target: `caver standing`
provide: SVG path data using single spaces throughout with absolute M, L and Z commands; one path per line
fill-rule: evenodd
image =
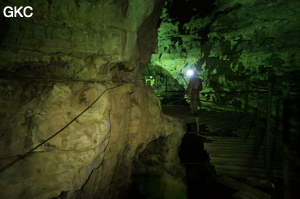
M 200 101 L 199 96 L 199 92 L 203 89 L 202 84 L 202 78 L 201 80 L 198 76 L 197 78 L 197 74 L 194 70 L 190 78 L 187 90 L 187 94 L 190 94 L 190 102 L 191 114 L 196 115 L 197 115 L 199 102 Z

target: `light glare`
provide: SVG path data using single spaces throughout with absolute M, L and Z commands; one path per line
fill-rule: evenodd
M 192 76 L 194 73 L 194 71 L 190 69 L 190 70 L 187 71 L 187 75 L 190 76 Z

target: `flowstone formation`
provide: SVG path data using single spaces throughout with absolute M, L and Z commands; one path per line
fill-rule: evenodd
M 204 107 L 232 110 L 236 107 L 240 109 L 245 108 L 245 103 L 249 103 L 250 107 L 258 108 L 258 104 L 267 102 L 260 100 L 266 98 L 266 95 L 262 95 L 258 92 L 266 92 L 268 83 L 280 92 L 289 89 L 294 90 L 299 83 L 298 76 L 300 72 L 299 61 L 299 23 L 299 14 L 300 2 L 296 0 L 286 2 L 278 1 L 237 1 L 233 0 L 223 1 L 216 0 L 210 4 L 193 1 L 173 1 L 169 0 L 161 16 L 161 24 L 159 30 L 159 46 L 158 54 L 152 55 L 151 64 L 166 68 L 182 85 L 186 85 L 178 75 L 185 72 L 189 68 L 195 68 L 204 80 L 204 87 L 202 99 Z M 246 101 L 245 96 L 246 91 L 256 91 L 250 95 Z M 187 12 L 188 16 L 181 14 L 175 15 L 175 9 L 179 13 Z
M 0 3 L 1 11 L 6 6 L 32 6 L 34 15 L 30 18 L 0 18 L 1 33 L 0 38 L 0 80 L 1 104 L 0 115 L 1 119 L 0 130 L 0 198 L 124 198 L 128 196 L 131 184 L 134 180 L 132 174 L 150 175 L 153 173 L 133 167 L 133 163 L 143 159 L 143 152 L 153 140 L 163 139 L 171 149 L 163 153 L 165 158 L 155 163 L 161 166 L 154 173 L 163 176 L 167 175 L 169 167 L 176 171 L 181 169 L 177 155 L 181 139 L 185 131 L 183 124 L 173 118 L 163 115 L 159 101 L 151 87 L 141 81 L 141 75 L 152 52 L 156 51 L 157 34 L 156 29 L 163 2 L 159 0 L 105 1 L 10 1 Z M 173 171 L 171 178 L 161 186 L 161 193 L 165 195 L 172 189 L 178 186 L 184 196 L 185 186 L 182 181 L 182 173 Z M 172 182 L 172 178 L 176 179 L 175 187 Z

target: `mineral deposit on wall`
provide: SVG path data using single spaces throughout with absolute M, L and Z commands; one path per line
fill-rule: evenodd
M 151 55 L 156 49 L 156 29 L 163 2 L 159 0 L 86 1 L 20 1 L 9 0 L 0 2 L 1 11 L 6 5 L 17 6 L 27 5 L 33 7 L 33 16 L 29 18 L 0 18 L 1 33 L 0 38 L 0 90 L 1 94 L 0 111 L 1 122 L 0 127 L 0 166 L 3 167 L 16 159 L 20 161 L 0 173 L 0 198 L 116 198 L 128 191 L 133 170 L 132 163 L 138 159 L 138 154 L 145 150 L 150 142 L 163 137 L 167 140 L 170 135 L 173 149 L 167 155 L 168 159 L 160 164 L 178 164 L 177 149 L 184 131 L 183 124 L 162 114 L 160 104 L 152 89 L 140 81 L 142 72 Z M 25 157 L 26 152 L 39 145 L 41 145 Z M 51 140 L 47 139 L 59 131 Z M 164 175 L 164 168 L 159 172 Z

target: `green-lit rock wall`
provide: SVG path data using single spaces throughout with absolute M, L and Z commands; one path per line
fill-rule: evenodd
M 300 109 L 299 105 L 300 93 L 299 87 L 300 83 L 300 57 L 299 53 L 300 47 L 300 2 L 296 0 L 283 1 L 277 0 L 264 0 L 238 1 L 234 0 L 196 1 L 171 0 L 166 3 L 161 16 L 161 22 L 158 31 L 158 53 L 152 55 L 150 65 L 164 68 L 186 89 L 186 84 L 181 75 L 191 68 L 196 69 L 203 80 L 203 90 L 200 95 L 201 108 L 216 111 L 233 111 L 237 113 L 246 113 L 251 118 L 255 120 L 255 125 L 261 125 L 266 132 L 268 113 L 270 113 L 270 129 L 280 140 L 284 133 L 289 139 L 289 148 L 299 152 L 299 117 Z
M 300 68 L 299 63 L 299 37 L 300 33 L 299 18 L 300 2 L 296 0 L 284 1 L 236 1 L 232 0 L 224 1 L 217 0 L 210 4 L 204 2 L 188 1 L 168 1 L 161 17 L 161 24 L 159 30 L 159 37 L 158 54 L 152 55 L 151 62 L 166 69 L 184 86 L 184 81 L 178 78 L 178 74 L 183 73 L 189 68 L 195 68 L 204 80 L 204 87 L 202 100 L 214 102 L 202 102 L 204 107 L 233 110 L 235 105 L 237 109 L 243 109 L 245 104 L 245 91 L 258 91 L 267 92 L 267 83 L 272 83 L 274 90 L 281 92 L 287 89 L 296 90 L 299 83 L 298 77 Z M 261 100 L 266 98 L 266 94 L 260 94 L 256 92 L 248 96 L 250 107 L 257 107 Z M 183 16 L 183 11 L 190 14 Z M 235 90 L 237 94 L 235 99 L 234 95 Z M 176 15 L 175 10 L 181 14 Z

